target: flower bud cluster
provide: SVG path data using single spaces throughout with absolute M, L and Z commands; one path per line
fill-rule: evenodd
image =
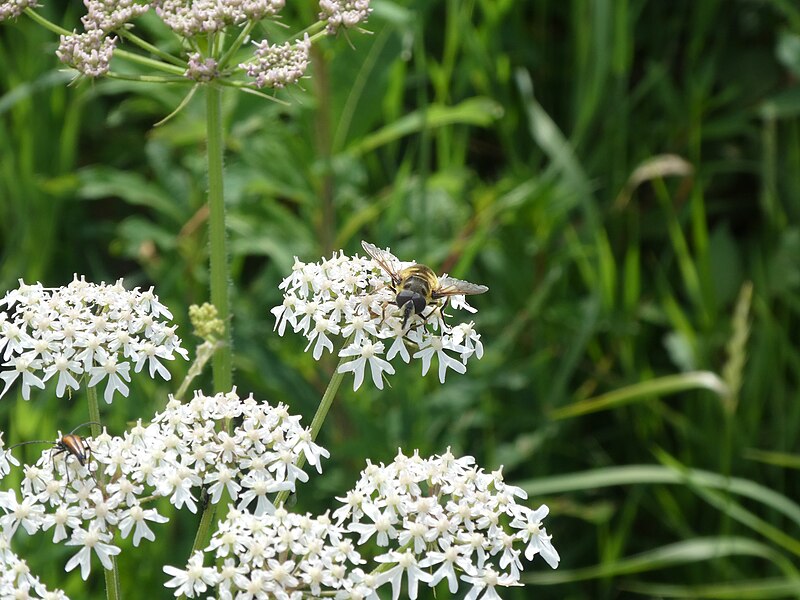
M 76 31 L 70 34 L 61 36 L 56 54 L 63 63 L 90 77 L 98 77 L 107 73 L 110 67 L 110 63 L 118 38 L 110 34 L 149 10 L 149 3 L 132 0 L 83 0 L 88 13 L 81 18 L 85 31 L 80 33 Z
M 0 21 L 16 18 L 22 14 L 27 7 L 37 7 L 37 0 L 6 0 L 0 4 Z
M 203 502 L 219 503 L 224 493 L 242 509 L 252 506 L 257 515 L 275 511 L 268 495 L 285 490 L 295 491 L 296 481 L 305 482 L 309 476 L 297 466 L 301 456 L 321 472 L 320 459 L 329 453 L 310 439 L 310 432 L 299 425 L 299 417 L 291 416 L 284 405 L 273 407 L 249 397 L 241 400 L 234 392 L 212 396 L 197 394 L 187 405 L 171 399 L 166 409 L 146 425 L 139 422 L 122 436 L 110 436 L 104 431 L 99 437 L 82 440 L 83 450 L 91 456 L 83 465 L 73 453 L 57 448 L 44 450 L 34 465 L 25 465 L 19 500 L 15 489 L 0 492 L 0 529 L 11 537 L 21 525 L 29 534 L 53 528 L 53 541 L 82 547 L 66 564 L 67 572 L 80 565 L 82 578 L 86 579 L 91 571 L 91 552 L 96 554 L 105 568 L 110 568 L 110 557 L 120 553 L 120 548 L 113 543 L 116 533 L 125 538 L 132 534 L 134 547 L 143 539 L 154 540 L 156 536 L 147 523 L 161 523 L 168 520 L 154 508 L 146 508 L 146 501 L 163 496 L 178 509 L 185 507 L 193 513 L 198 510 L 200 488 L 204 488 Z M 235 422 L 239 424 L 228 434 L 225 427 Z
M 218 62 L 212 58 L 205 58 L 199 53 L 193 53 L 189 55 L 187 69 L 184 76 L 199 82 L 208 82 L 216 79 L 219 75 Z
M 109 33 L 121 27 L 149 10 L 149 2 L 142 2 L 138 0 L 83 0 L 88 13 L 81 18 L 82 23 L 87 32 L 96 31 Z
M 61 62 L 75 69 L 84 75 L 95 78 L 106 74 L 110 67 L 110 62 L 118 39 L 113 36 L 107 36 L 102 30 L 93 29 L 82 33 L 75 33 L 60 36 L 60 42 L 56 54 Z
M 175 332 L 176 327 L 167 325 L 161 318 L 173 318 L 170 312 L 152 291 L 126 290 L 120 280 L 113 285 L 89 283 L 76 277 L 69 285 L 58 288 L 45 288 L 40 284 L 28 285 L 21 281 L 18 289 L 10 291 L 0 301 L 0 333 L 0 377 L 5 383 L 1 398 L 15 381 L 21 380 L 23 399 L 29 400 L 31 387 L 44 388 L 47 381 L 55 380 L 57 397 L 63 397 L 67 391 L 79 389 L 79 378 L 86 377 L 91 388 L 106 380 L 104 399 L 110 404 L 116 391 L 127 397 L 131 366 L 137 374 L 147 366 L 150 376 L 168 380 L 172 377 L 162 361 L 174 360 L 176 355 L 186 359 L 187 354 Z
M 201 34 L 219 31 L 232 24 L 240 24 L 247 20 L 259 20 L 265 17 L 277 14 L 284 6 L 286 0 L 193 0 L 189 2 L 185 0 L 154 0 L 152 3 L 157 14 L 169 28 L 179 35 L 186 37 L 191 37 Z
M 429 371 L 433 357 L 437 358 L 439 379 L 444 384 L 447 369 L 465 374 L 467 361 L 472 357 L 482 358 L 483 346 L 472 322 L 450 327 L 443 319 L 441 306 L 435 302 L 429 304 L 421 315 L 414 314 L 404 327 L 402 312 L 395 302 L 396 295 L 390 275 L 373 259 L 334 253 L 333 257 L 317 263 L 303 263 L 296 258 L 292 272 L 279 286 L 284 292 L 283 304 L 270 310 L 276 319 L 275 328 L 281 336 L 288 326 L 308 339 L 306 350 L 312 349 L 313 358 L 319 360 L 325 350 L 334 351 L 333 336 L 350 342 L 337 352 L 339 357 L 354 357 L 340 366 L 340 372 L 354 372 L 354 389 L 360 388 L 368 365 L 375 386 L 382 390 L 384 377 L 396 372 L 390 361 L 398 357 L 408 364 L 412 358 L 421 360 L 423 377 Z M 449 297 L 451 307 L 476 312 L 466 301 L 463 295 Z M 414 264 L 396 260 L 397 271 Z
M 274 88 L 281 88 L 289 84 L 296 83 L 305 73 L 309 64 L 309 54 L 311 46 L 307 33 L 303 39 L 292 43 L 287 42 L 281 45 L 271 45 L 265 40 L 255 43 L 256 48 L 253 60 L 239 65 L 249 77 L 255 78 L 255 85 L 259 88 L 267 87 Z
M 320 8 L 320 12 L 319 16 L 320 20 L 326 23 L 326 31 L 330 34 L 335 34 L 340 27 L 351 28 L 362 22 L 366 21 L 369 15 L 372 10 L 369 5 L 371 0 L 320 0 L 319 4 Z

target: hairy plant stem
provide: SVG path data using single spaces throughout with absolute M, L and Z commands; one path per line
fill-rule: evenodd
M 119 579 L 117 572 L 117 567 L 116 556 L 109 556 L 112 565 L 112 569 L 104 569 L 104 574 L 106 590 L 106 596 L 107 600 L 117 600 L 121 597 L 121 593 Z
M 100 416 L 97 387 L 87 387 L 88 414 L 91 422 L 90 425 L 92 436 L 95 438 L 101 434 L 102 428 L 100 424 Z M 116 557 L 112 556 L 110 558 L 112 565 L 111 569 L 104 569 L 104 576 L 107 600 L 118 600 L 121 596 L 121 592 L 119 578 L 117 568 Z
M 101 434 L 102 428 L 101 426 L 98 396 L 96 387 L 87 387 L 87 391 L 88 411 L 89 419 L 92 423 L 90 425 L 92 436 L 95 438 Z
M 210 299 L 225 327 L 221 346 L 212 358 L 212 369 L 214 390 L 218 392 L 229 392 L 232 387 L 232 367 L 231 326 L 229 302 L 229 290 L 228 263 L 223 186 L 223 134 L 221 88 L 207 84 L 204 88 L 206 100 L 207 156 L 208 178 L 209 226 L 210 248 Z
M 211 503 L 210 500 L 206 499 L 205 506 L 202 513 L 193 545 L 189 555 L 191 557 L 196 552 L 204 549 L 208 543 L 211 533 L 212 524 L 214 523 L 216 505 Z M 224 493 L 227 497 L 227 492 Z M 200 493 L 206 493 L 204 491 Z

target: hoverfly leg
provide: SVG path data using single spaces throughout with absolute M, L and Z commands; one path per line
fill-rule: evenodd
M 441 304 L 437 304 L 434 309 L 430 311 L 427 315 L 420 315 L 421 318 L 426 325 L 429 319 L 434 315 L 438 313 L 438 317 L 441 323 L 442 331 L 449 330 L 451 329 L 445 318 L 444 310 L 448 302 L 449 298 L 444 298 Z

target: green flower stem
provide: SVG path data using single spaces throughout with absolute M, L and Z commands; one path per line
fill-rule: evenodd
M 92 421 L 90 426 L 92 435 L 95 438 L 101 434 L 100 415 L 98 396 L 96 387 L 87 387 L 88 412 L 90 421 Z
M 35 22 L 50 31 L 59 35 L 70 35 L 74 32 L 65 29 L 53 23 L 29 7 L 24 10 L 25 14 Z
M 170 64 L 121 49 L 115 49 L 113 53 L 115 57 L 123 58 L 130 61 L 158 70 L 183 77 L 186 67 L 184 62 L 168 54 L 163 52 L 132 34 L 126 36 L 121 29 L 120 34 L 138 45 L 146 45 L 147 47 L 142 46 L 145 50 L 149 51 L 173 64 Z M 50 31 L 58 35 L 72 35 L 74 32 L 65 29 L 53 23 L 35 11 L 31 8 L 25 8 L 25 14 L 35 22 Z M 140 41 L 135 43 L 133 37 Z
M 193 82 L 183 76 L 187 67 L 170 64 L 129 51 L 120 49 L 115 49 L 112 56 L 124 59 L 133 63 L 139 64 L 156 70 L 165 72 L 179 77 L 189 83 Z
M 350 357 L 342 357 L 339 362 L 324 393 L 311 424 L 311 439 L 315 440 L 323 424 L 337 391 L 345 374 L 339 372 L 339 367 L 347 361 L 353 359 Z M 289 490 L 283 490 L 276 496 L 275 505 L 278 506 L 285 502 L 289 494 Z M 296 465 L 298 468 L 302 468 L 305 462 L 305 456 L 301 454 L 298 458 Z M 343 347 L 347 347 L 350 343 L 352 337 L 345 342 Z
M 104 569 L 104 573 L 106 589 L 106 596 L 107 600 L 118 600 L 121 596 L 120 584 L 116 566 L 117 566 L 116 556 L 109 556 L 113 567 L 110 569 Z
M 202 513 L 193 545 L 189 555 L 191 557 L 196 552 L 203 549 L 208 543 L 210 537 L 212 524 L 213 524 L 214 520 L 216 505 L 211 503 L 210 501 L 207 501 Z
M 219 59 L 217 65 L 220 70 L 224 70 L 232 57 L 239 49 L 248 38 L 257 23 L 257 22 L 250 20 L 231 45 Z
M 105 76 L 110 79 L 139 82 L 144 83 L 171 83 L 192 84 L 194 82 L 184 77 L 169 77 L 146 75 L 137 75 L 117 73 L 109 71 Z
M 109 569 L 104 569 L 104 575 L 107 600 L 118 600 L 121 596 L 121 592 L 117 566 L 116 557 L 110 556 L 112 567 Z M 99 407 L 97 389 L 96 387 L 87 387 L 88 409 L 90 420 L 93 421 L 90 425 L 93 437 L 97 437 L 101 432 Z
M 210 252 L 210 294 L 211 302 L 217 309 L 219 319 L 225 324 L 225 331 L 221 340 L 222 345 L 212 358 L 212 368 L 214 388 L 218 392 L 229 392 L 232 387 L 232 367 L 231 326 L 229 302 L 228 271 L 228 263 L 223 185 L 223 153 L 222 90 L 215 85 L 205 85 L 204 89 L 206 94 L 206 110 L 208 186 Z
M 183 400 L 191 382 L 202 373 L 203 369 L 214 353 L 221 345 L 207 341 L 197 347 L 195 354 L 195 358 L 178 390 L 174 395 L 175 398 L 181 401 Z
M 116 31 L 118 34 L 135 45 L 166 62 L 180 67 L 182 71 L 186 69 L 187 63 L 183 60 L 170 54 L 151 44 L 145 40 L 134 34 L 129 30 L 123 27 Z

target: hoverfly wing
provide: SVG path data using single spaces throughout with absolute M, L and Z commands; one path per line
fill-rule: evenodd
M 476 284 L 448 276 L 439 277 L 438 287 L 432 292 L 433 299 L 456 295 L 474 295 L 484 293 L 488 291 L 488 287 L 484 285 Z
M 390 276 L 396 286 L 401 280 L 396 265 L 398 261 L 392 254 L 366 241 L 362 241 L 362 246 L 369 256 L 378 263 L 383 270 Z

